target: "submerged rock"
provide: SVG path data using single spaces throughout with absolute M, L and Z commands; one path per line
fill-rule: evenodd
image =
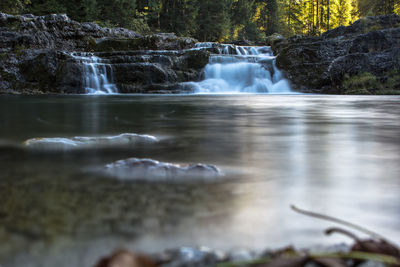
M 396 15 L 387 15 L 383 16 L 362 18 L 348 27 L 338 27 L 323 34 L 319 37 L 309 37 L 295 36 L 278 42 L 272 47 L 277 55 L 277 66 L 285 71 L 293 86 L 298 91 L 304 92 L 327 93 L 396 94 L 400 94 L 400 17 Z M 365 73 L 374 76 L 377 81 L 375 86 L 367 86 L 366 90 L 354 90 L 346 85 L 351 84 L 363 84 L 363 81 L 354 81 L 353 77 Z
M 105 170 L 106 174 L 125 180 L 143 180 L 164 181 L 189 180 L 193 178 L 208 180 L 217 178 L 222 175 L 221 171 L 216 166 L 198 163 L 196 164 L 184 164 L 184 165 L 162 162 L 150 159 L 129 158 L 129 159 L 120 160 L 106 165 Z
M 156 137 L 148 135 L 142 135 L 129 133 L 125 133 L 120 135 L 107 137 L 80 137 L 64 138 L 60 137 L 52 138 L 35 138 L 29 139 L 24 142 L 25 146 L 30 148 L 41 149 L 65 149 L 98 148 L 110 146 L 123 146 L 130 145 L 149 144 L 157 142 L 158 140 Z

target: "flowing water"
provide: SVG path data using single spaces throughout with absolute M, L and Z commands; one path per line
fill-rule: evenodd
M 284 79 L 282 74 L 275 64 L 275 57 L 269 46 L 238 46 L 227 44 L 203 43 L 197 43 L 197 49 L 206 48 L 211 48 L 217 45 L 217 53 L 210 56 L 209 64 L 207 64 L 203 72 L 204 79 L 200 82 L 195 83 L 191 83 L 194 87 L 196 93 L 277 93 L 281 94 L 286 93 L 290 93 L 291 89 L 288 81 Z
M 283 76 L 281 72 L 276 66 L 272 50 L 269 46 L 238 46 L 229 44 L 207 43 L 198 43 L 194 49 L 214 49 L 207 64 L 202 72 L 202 78 L 200 82 L 186 82 L 181 85 L 190 86 L 195 93 L 221 93 L 225 94 L 242 93 L 267 93 L 272 94 L 276 93 L 280 94 L 291 93 L 290 83 Z M 106 59 L 102 59 L 90 53 L 73 53 L 72 55 L 78 63 L 83 64 L 82 83 L 86 94 L 114 94 L 118 93 L 118 89 L 114 81 L 113 66 L 108 63 Z
M 104 62 L 105 60 L 91 54 L 81 52 L 83 53 L 73 53 L 72 55 L 76 61 L 83 65 L 82 79 L 82 83 L 86 94 L 114 94 L 119 92 L 114 82 L 114 76 L 112 66 L 106 62 Z
M 139 95 L 91 96 L 1 96 L 0 101 L 0 263 L 4 266 L 92 266 L 97 259 L 116 248 L 126 247 L 134 250 L 157 251 L 172 247 L 204 245 L 224 250 L 239 248 L 259 249 L 272 248 L 293 244 L 299 247 L 331 244 L 351 241 L 340 235 L 329 237 L 323 235 L 323 230 L 333 224 L 297 214 L 289 209 L 290 204 L 339 217 L 370 228 L 400 243 L 400 140 L 400 96 L 237 95 L 236 95 L 207 95 L 143 96 Z M 108 164 L 131 157 L 150 159 L 177 164 L 200 163 L 216 165 L 225 175 L 206 182 L 190 177 L 167 182 L 140 180 L 128 181 L 104 174 L 103 168 Z M 76 142 L 91 141 L 90 145 L 80 149 L 35 148 L 28 146 L 32 139 L 41 137 L 52 138 Z M 148 138 L 153 141 L 132 145 L 123 143 L 132 136 Z M 125 133 L 142 135 L 121 135 Z

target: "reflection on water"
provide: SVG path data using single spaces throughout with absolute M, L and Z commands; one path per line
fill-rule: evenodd
M 216 96 L 199 95 L 195 96 L 118 96 L 98 97 L 78 96 L 0 97 L 0 167 L 2 171 L 0 182 L 0 243 L 9 245 L 0 248 L 0 259 L 12 266 L 28 262 L 41 262 L 31 266 L 65 266 L 64 257 L 77 266 L 90 265 L 101 254 L 122 246 L 149 251 L 186 245 L 204 245 L 224 249 L 243 247 L 258 249 L 294 244 L 300 246 L 335 243 L 348 240 L 340 236 L 324 237 L 321 231 L 332 224 L 298 215 L 289 209 L 290 204 L 340 217 L 373 229 L 400 243 L 400 197 L 398 193 L 400 186 L 400 97 L 390 96 L 359 97 L 355 96 L 254 95 Z M 90 170 L 108 163 L 129 157 L 146 158 L 175 163 L 201 163 L 218 165 L 226 175 L 221 183 L 184 183 L 164 184 L 126 183 L 100 176 Z M 21 145 L 25 139 L 40 137 L 114 136 L 122 133 L 150 134 L 160 139 L 160 143 L 131 147 L 121 147 L 59 152 L 23 149 Z

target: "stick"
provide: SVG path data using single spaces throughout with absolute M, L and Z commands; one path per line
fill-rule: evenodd
M 291 209 L 301 214 L 317 218 L 334 222 L 350 227 L 359 231 L 365 233 L 374 238 L 389 243 L 393 244 L 394 243 L 388 241 L 386 238 L 381 235 L 363 227 L 347 221 L 330 216 L 317 213 L 300 209 L 293 205 L 291 205 Z

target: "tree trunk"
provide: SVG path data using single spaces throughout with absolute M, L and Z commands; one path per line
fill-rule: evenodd
M 290 30 L 291 18 L 291 0 L 289 0 L 288 11 L 288 27 Z
M 316 26 L 318 30 L 319 28 L 319 0 L 316 0 Z

